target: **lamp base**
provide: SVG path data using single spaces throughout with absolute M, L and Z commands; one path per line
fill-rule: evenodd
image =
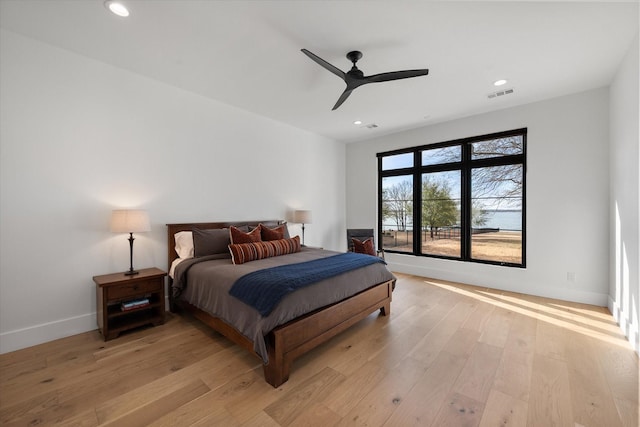
M 133 235 L 134 234 L 130 233 L 129 241 L 130 247 L 130 269 L 126 272 L 123 274 L 126 276 L 130 276 L 138 274 L 139 272 L 134 270 L 133 267 L 133 243 L 135 239 L 134 240 Z

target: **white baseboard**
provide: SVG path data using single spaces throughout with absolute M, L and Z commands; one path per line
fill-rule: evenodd
M 614 319 L 617 323 L 624 335 L 630 343 L 636 353 L 640 355 L 640 339 L 639 332 L 630 322 L 624 313 L 620 310 L 620 306 L 609 295 L 608 299 L 608 303 L 607 307 L 612 314 Z
M 390 270 L 418 276 L 450 281 L 477 286 L 483 286 L 495 289 L 532 295 L 605 307 L 607 304 L 608 294 L 584 291 L 573 289 L 559 288 L 548 286 L 536 286 L 534 290 L 530 287 L 524 288 L 513 280 L 499 280 L 494 277 L 487 276 L 483 277 L 475 273 L 456 271 L 449 269 L 439 269 L 431 267 L 425 267 L 395 262 L 391 262 L 387 260 Z
M 97 329 L 96 313 L 88 313 L 88 314 L 46 323 L 12 331 L 0 333 L 0 354 L 6 353 L 58 339 Z
M 94 312 L 79 316 L 46 323 L 4 333 L 0 333 L 0 354 L 7 353 L 62 338 L 98 329 L 97 328 L 97 314 Z M 165 296 L 165 309 L 168 310 L 169 304 L 168 296 Z

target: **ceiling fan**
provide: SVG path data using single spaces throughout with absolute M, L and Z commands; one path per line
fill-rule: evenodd
M 335 110 L 347 99 L 353 90 L 362 85 L 369 83 L 383 82 L 420 76 L 427 75 L 429 71 L 428 69 L 409 70 L 381 73 L 368 76 L 364 76 L 363 72 L 357 68 L 356 63 L 364 55 L 359 51 L 350 51 L 346 56 L 353 64 L 352 68 L 346 73 L 306 49 L 300 49 L 303 53 L 320 65 L 344 80 L 347 86 L 332 109 Z

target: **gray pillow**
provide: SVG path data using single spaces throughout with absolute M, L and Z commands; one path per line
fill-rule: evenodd
M 211 229 L 203 230 L 195 228 L 193 230 L 194 256 L 199 257 L 229 252 L 228 246 L 230 243 L 229 228 L 217 229 Z

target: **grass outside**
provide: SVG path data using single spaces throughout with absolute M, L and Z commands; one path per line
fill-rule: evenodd
M 473 259 L 520 264 L 522 260 L 522 233 L 515 231 L 500 231 L 485 233 L 473 234 L 471 247 Z M 422 253 L 427 254 L 456 257 L 460 257 L 460 241 L 459 237 L 445 238 L 430 238 L 429 233 L 423 233 Z M 384 236 L 384 249 L 411 252 L 413 241 L 411 232 L 391 232 L 395 234 Z

